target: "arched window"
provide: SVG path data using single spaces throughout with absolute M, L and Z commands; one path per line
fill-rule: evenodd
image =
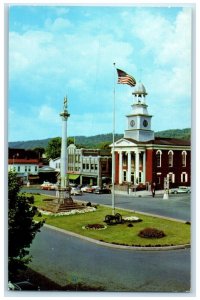
M 161 150 L 157 150 L 156 155 L 156 165 L 157 167 L 161 167 L 161 159 L 162 151 Z
M 169 167 L 173 167 L 173 151 L 170 150 L 168 153 L 168 161 Z
M 186 172 L 182 172 L 181 175 L 181 182 L 184 183 L 188 182 L 188 174 Z
M 184 151 L 182 153 L 182 167 L 186 167 L 186 157 L 187 153 L 188 152 Z
M 171 172 L 167 174 L 168 180 L 169 178 L 169 183 L 175 183 L 175 174 Z

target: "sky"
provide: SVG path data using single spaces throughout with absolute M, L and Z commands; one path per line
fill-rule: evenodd
M 191 30 L 192 14 L 191 6 L 168 6 L 158 5 L 150 6 L 130 5 L 126 6 L 78 5 L 22 5 L 9 5 L 8 28 L 8 60 L 9 64 L 8 73 L 8 141 L 22 141 L 48 138 L 61 136 L 61 119 L 59 115 L 63 108 L 63 99 L 67 95 L 70 116 L 67 123 L 68 127 L 68 136 L 88 136 L 113 132 L 113 102 L 115 96 L 115 133 L 123 133 L 127 126 L 126 116 L 132 112 L 133 96 L 134 88 L 127 85 L 117 84 L 117 73 L 113 65 L 133 76 L 137 82 L 141 80 L 148 93 L 146 100 L 149 113 L 153 115 L 152 122 L 152 128 L 155 132 L 170 129 L 180 129 L 191 127 L 191 68 L 192 46 Z

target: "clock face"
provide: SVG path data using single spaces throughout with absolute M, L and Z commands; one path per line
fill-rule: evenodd
M 134 127 L 135 123 L 135 121 L 133 120 L 130 121 L 130 126 L 133 127 Z
M 146 120 L 143 121 L 143 126 L 146 127 L 148 126 L 148 121 Z

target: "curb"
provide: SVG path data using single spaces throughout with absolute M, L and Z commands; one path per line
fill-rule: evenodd
M 142 251 L 165 251 L 190 248 L 191 247 L 190 244 L 181 245 L 171 246 L 152 247 L 140 246 L 142 247 L 134 246 L 128 246 L 117 244 L 113 244 L 100 241 L 87 237 L 81 235 L 73 232 L 58 228 L 51 225 L 45 224 L 44 225 L 44 226 L 50 229 L 72 236 L 88 241 L 95 244 L 107 247 L 121 249 L 125 250 Z

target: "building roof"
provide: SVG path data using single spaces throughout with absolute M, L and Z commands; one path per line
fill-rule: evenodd
M 145 88 L 142 82 L 140 80 L 136 85 L 134 89 L 134 90 L 133 94 L 135 95 L 139 94 L 138 95 L 144 94 L 142 95 L 147 95 L 146 89 Z
M 181 139 L 169 138 L 154 137 L 156 138 L 153 140 L 148 141 L 144 142 L 140 142 L 136 140 L 129 138 L 122 138 L 125 139 L 136 144 L 143 144 L 141 145 L 150 144 L 160 145 L 173 146 L 189 146 L 191 145 L 190 141 Z
M 171 138 L 167 138 L 155 137 L 155 140 L 151 141 L 150 142 L 154 144 L 164 145 L 168 145 L 183 146 L 189 146 L 191 145 L 190 141 L 181 139 Z
M 39 159 L 27 159 L 15 158 L 13 159 L 8 159 L 8 163 L 11 164 L 39 164 Z

